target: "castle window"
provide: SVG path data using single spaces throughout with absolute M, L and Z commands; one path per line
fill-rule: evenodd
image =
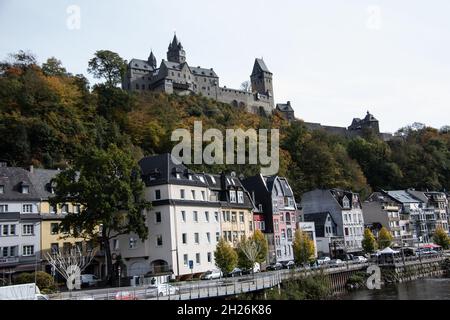
M 145 85 L 143 83 L 141 87 L 142 87 L 142 90 L 145 90 Z
M 175 72 L 170 72 L 172 73 L 172 76 L 176 75 L 173 73 Z
M 139 84 L 136 84 L 136 90 L 139 90 Z

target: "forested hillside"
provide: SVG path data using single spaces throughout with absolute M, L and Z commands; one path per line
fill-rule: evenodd
M 115 144 L 133 154 L 137 161 L 143 156 L 171 151 L 174 143 L 169 140 L 173 129 L 184 128 L 192 131 L 194 121 L 203 120 L 203 129 L 216 128 L 223 131 L 227 128 L 280 128 L 281 163 L 280 174 L 288 177 L 298 199 L 304 191 L 319 187 L 336 187 L 352 189 L 366 195 L 372 190 L 399 188 L 409 188 L 441 190 L 450 189 L 450 130 L 443 128 L 439 130 L 427 127 L 418 129 L 401 128 L 402 138 L 386 143 L 369 134 L 364 138 L 345 139 L 318 131 L 307 131 L 300 120 L 290 125 L 277 114 L 270 117 L 259 116 L 200 96 L 190 96 L 184 97 L 151 92 L 130 94 L 116 87 L 116 81 L 108 81 L 91 87 L 85 76 L 69 74 L 58 59 L 52 58 L 40 66 L 31 54 L 20 52 L 7 58 L 0 67 L 0 159 L 14 166 L 26 166 L 31 165 L 48 168 L 65 168 L 86 148 L 105 148 L 110 144 Z M 211 172 L 232 171 L 245 175 L 259 173 L 258 166 L 194 166 L 194 169 Z M 89 63 L 90 69 L 94 74 L 95 69 L 92 59 Z M 102 79 L 101 71 L 97 76 Z

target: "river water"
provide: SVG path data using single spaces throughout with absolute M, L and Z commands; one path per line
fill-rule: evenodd
M 450 278 L 431 278 L 427 279 L 422 279 L 396 284 L 392 284 L 384 286 L 379 290 L 370 290 L 366 289 L 354 291 L 341 296 L 340 299 L 345 300 L 450 300 Z

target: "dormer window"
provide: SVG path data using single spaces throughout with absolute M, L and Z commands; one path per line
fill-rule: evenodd
M 189 180 L 193 180 L 193 178 L 192 174 L 188 174 L 188 178 Z
M 230 202 L 236 203 L 236 191 L 232 190 L 230 192 Z
M 345 196 L 344 195 L 343 202 L 343 207 L 344 209 L 348 209 L 350 208 L 350 204 L 349 199 Z
M 21 182 L 21 193 L 24 194 L 29 194 L 29 185 L 25 182 Z
M 4 194 L 4 185 L 0 185 L 0 194 Z
M 238 198 L 238 203 L 243 204 L 244 202 L 244 195 L 243 191 L 239 191 L 237 192 Z
M 214 184 L 216 184 L 216 181 L 214 176 L 210 176 L 213 183 Z
M 181 178 L 180 173 L 176 173 L 176 179 L 180 179 Z

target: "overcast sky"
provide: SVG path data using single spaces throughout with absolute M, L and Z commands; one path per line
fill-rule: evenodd
M 125 59 L 137 58 L 146 59 L 152 48 L 158 60 L 165 58 L 168 45 L 175 31 L 183 45 L 190 65 L 214 68 L 220 78 L 220 85 L 235 88 L 249 78 L 255 57 L 263 57 L 268 67 L 274 74 L 274 96 L 277 103 L 290 100 L 299 119 L 330 125 L 349 126 L 353 117 L 364 117 L 367 109 L 379 119 L 382 131 L 392 132 L 405 125 L 415 122 L 421 122 L 438 128 L 450 124 L 450 0 L 421 1 L 401 0 L 382 0 L 258 1 L 229 0 L 223 1 L 199 0 L 179 1 L 109 0 L 86 1 L 78 0 L 0 0 L 0 59 L 4 59 L 8 53 L 20 50 L 29 50 L 36 54 L 41 63 L 51 56 L 58 57 L 70 72 L 87 74 L 87 63 L 97 49 L 107 49 L 117 52 Z

